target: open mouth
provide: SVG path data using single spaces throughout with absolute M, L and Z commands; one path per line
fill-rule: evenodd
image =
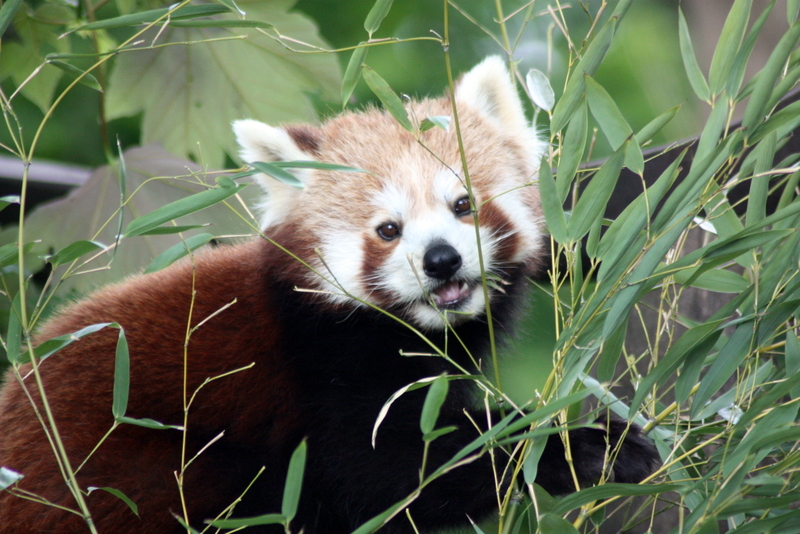
M 471 297 L 473 286 L 465 281 L 451 280 L 431 292 L 432 299 L 438 309 L 443 309 L 456 310 Z

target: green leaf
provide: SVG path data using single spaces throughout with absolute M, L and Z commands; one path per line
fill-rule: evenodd
M 674 373 L 683 362 L 695 355 L 703 357 L 711 350 L 722 333 L 722 326 L 727 319 L 720 319 L 699 325 L 690 329 L 681 336 L 658 362 L 656 366 L 642 379 L 630 404 L 630 414 L 636 413 L 641 405 L 646 395 L 650 394 L 655 386 Z
M 6 0 L 0 9 L 0 35 L 3 35 L 10 24 L 12 19 L 19 8 L 22 4 L 22 0 Z
M 423 435 L 423 441 L 430 442 L 435 440 L 442 436 L 450 433 L 457 430 L 459 428 L 455 426 L 447 426 L 432 431 L 428 433 Z
M 273 166 L 280 168 L 301 168 L 323 170 L 340 172 L 363 173 L 368 173 L 370 172 L 359 168 L 336 164 L 314 161 L 277 161 L 269 163 Z
M 202 20 L 169 21 L 169 26 L 180 28 L 252 28 L 273 29 L 274 25 L 260 21 L 236 20 L 204 19 Z
M 423 434 L 428 434 L 433 431 L 441 408 L 446 398 L 449 386 L 448 378 L 444 375 L 437 378 L 430 384 L 423 406 L 420 419 L 420 427 Z
M 115 357 L 113 395 L 112 414 L 117 421 L 126 414 L 129 395 L 130 373 L 130 361 L 128 344 L 124 329 L 120 327 Z
M 586 86 L 586 91 L 589 108 L 609 142 L 613 150 L 618 150 L 622 145 L 632 134 L 632 130 L 611 97 L 602 86 L 587 76 L 585 80 Z
M 87 493 L 92 493 L 93 491 L 100 490 L 108 493 L 116 497 L 125 503 L 128 507 L 137 517 L 139 516 L 138 507 L 136 504 L 121 491 L 113 488 L 107 487 L 99 487 L 89 486 L 87 489 Z
M 191 230 L 202 228 L 209 225 L 193 225 L 171 226 L 158 227 L 143 233 L 139 234 L 140 236 L 157 235 L 164 235 L 175 234 L 185 232 Z
M 635 134 L 635 138 L 640 146 L 651 140 L 653 136 L 657 134 L 664 126 L 672 120 L 680 109 L 681 105 L 674 107 L 660 115 L 651 121 Z
M 188 5 L 178 9 L 170 8 L 163 8 L 110 18 L 86 24 L 73 29 L 68 32 L 82 31 L 103 30 L 133 26 L 150 23 L 167 17 L 171 20 L 182 20 L 210 16 L 229 12 L 231 8 L 218 4 L 203 4 L 199 5 Z
M 760 221 L 766 217 L 766 208 L 769 185 L 771 177 L 768 173 L 773 167 L 773 162 L 777 146 L 777 132 L 773 130 L 763 139 L 759 143 L 754 151 L 756 162 L 753 174 L 751 178 L 750 190 L 747 204 L 746 219 L 746 225 L 749 226 Z
M 559 516 L 551 513 L 544 513 L 537 518 L 538 522 L 538 534 L 579 534 L 579 532 L 570 522 Z
M 612 42 L 616 26 L 617 18 L 612 17 L 603 26 L 589 45 L 575 69 L 570 75 L 569 80 L 563 94 L 554 108 L 551 124 L 551 133 L 555 134 L 561 131 L 567 123 L 580 103 L 585 91 L 585 75 L 593 76 L 606 54 Z
M 785 353 L 785 365 L 787 378 L 795 376 L 800 376 L 800 341 L 793 330 L 788 330 L 786 334 Z M 800 397 L 800 385 L 792 387 L 791 395 L 793 399 Z
M 767 103 L 770 99 L 776 81 L 781 74 L 789 57 L 800 38 L 800 22 L 796 22 L 781 38 L 769 58 L 765 66 L 758 75 L 758 80 L 745 110 L 741 126 L 748 132 L 752 132 L 765 115 Z
M 362 42 L 358 48 L 354 49 L 347 66 L 342 81 L 341 96 L 343 109 L 346 106 L 358 81 L 361 77 L 362 69 L 367 53 L 368 49 Z
M 691 86 L 698 98 L 704 101 L 710 101 L 710 95 L 708 85 L 698 65 L 687 24 L 681 8 L 678 8 L 679 18 L 679 39 L 681 52 L 685 69 Z
M 392 5 L 393 0 L 376 0 L 373 6 L 367 16 L 364 23 L 364 28 L 368 32 L 370 40 L 379 27 L 381 23 L 388 13 Z
M 429 116 L 424 119 L 420 124 L 420 131 L 423 132 L 428 130 L 434 127 L 438 127 L 445 131 L 449 131 L 451 119 L 449 116 Z
M 238 154 L 238 148 L 230 131 L 230 123 L 243 117 L 250 117 L 269 124 L 296 122 L 312 122 L 316 121 L 315 100 L 336 100 L 341 82 L 339 66 L 334 54 L 298 54 L 259 28 L 235 27 L 172 27 L 156 27 L 141 35 L 141 43 L 129 49 L 135 52 L 118 55 L 108 81 L 106 96 L 106 115 L 111 119 L 141 114 L 141 145 L 159 143 L 171 153 L 186 159 L 192 158 L 211 170 L 223 168 L 227 154 Z M 281 34 L 314 47 L 328 48 L 311 20 L 301 13 L 290 10 L 292 3 L 285 0 L 275 1 L 242 0 L 238 2 L 250 21 L 263 21 L 280 28 Z M 215 16 L 214 20 L 240 20 L 239 15 L 224 8 L 226 13 Z M 150 47 L 157 34 L 160 46 Z
M 572 216 L 568 222 L 567 229 L 569 240 L 574 242 L 579 240 L 587 233 L 598 217 L 601 217 L 607 205 L 616 183 L 623 165 L 627 144 L 622 145 L 600 168 L 592 178 L 575 205 Z
M 569 240 L 567 230 L 567 225 L 561 199 L 559 197 L 549 164 L 543 159 L 539 169 L 539 183 L 541 198 L 542 208 L 547 226 L 549 232 L 557 242 L 566 244 Z
M 560 158 L 557 169 L 556 182 L 556 188 L 560 205 L 566 201 L 572 182 L 583 159 L 585 150 L 588 128 L 588 110 L 586 102 L 582 100 L 572 116 L 567 127 L 560 153 Z
M 580 491 L 567 496 L 560 500 L 553 511 L 553 514 L 563 515 L 584 505 L 596 501 L 603 501 L 610 498 L 620 496 L 629 496 L 656 495 L 672 491 L 679 491 L 684 487 L 680 484 L 632 484 L 608 483 L 580 490 Z
M 117 419 L 118 423 L 130 424 L 132 425 L 155 430 L 176 430 L 183 431 L 184 427 L 177 425 L 167 425 L 151 419 L 145 418 L 132 418 L 124 416 Z
M 290 460 L 288 470 L 283 496 L 281 514 L 289 523 L 295 516 L 297 511 L 300 498 L 307 453 L 307 444 L 304 439 L 298 446 L 293 453 Z
M 11 305 L 8 316 L 8 321 L 6 341 L 6 352 L 9 362 L 13 364 L 18 363 L 21 351 L 22 329 L 20 314 L 21 312 L 21 299 L 24 295 L 24 291 L 20 291 L 14 298 Z
M 215 238 L 213 235 L 206 233 L 201 233 L 188 238 L 184 241 L 175 245 L 163 252 L 153 260 L 153 262 L 145 269 L 145 273 L 155 272 L 165 268 L 172 264 L 176 261 L 208 243 Z
M 90 325 L 75 332 L 56 337 L 43 342 L 34 348 L 34 353 L 36 357 L 40 362 L 72 343 L 79 340 L 87 335 L 97 332 L 107 327 L 120 327 L 115 323 L 99 323 Z M 19 361 L 24 362 L 28 361 L 30 357 L 26 354 L 20 356 Z
M 201 210 L 220 202 L 238 193 L 247 184 L 240 184 L 233 187 L 216 187 L 171 203 L 132 221 L 128 224 L 124 233 L 125 237 L 137 236 L 158 227 L 164 223 Z
M 536 69 L 530 69 L 526 76 L 526 84 L 532 100 L 537 107 L 544 110 L 549 111 L 553 108 L 555 101 L 554 93 L 549 80 L 545 74 Z
M 24 477 L 23 475 L 12 470 L 6 467 L 0 466 L 0 491 L 1 491 L 13 485 Z
M 62 249 L 52 256 L 48 257 L 48 262 L 54 267 L 74 261 L 86 254 L 100 250 L 103 250 L 107 247 L 103 244 L 95 241 L 82 240 L 73 243 Z
M 548 440 L 547 436 L 539 439 L 530 440 L 529 445 L 529 451 L 523 463 L 523 476 L 526 484 L 534 484 L 538 471 L 539 462 Z M 548 466 L 544 466 L 546 470 Z
M 267 514 L 248 518 L 222 519 L 206 521 L 207 524 L 215 528 L 234 529 L 240 529 L 244 527 L 261 525 L 282 524 L 286 523 L 286 518 L 280 514 Z
M 408 131 L 414 130 L 407 113 L 400 99 L 383 78 L 367 65 L 362 65 L 362 75 L 365 81 L 382 103 L 384 107 L 395 119 L 402 127 Z
M 700 137 L 694 158 L 698 161 L 702 160 L 712 153 L 717 146 L 726 124 L 728 118 L 729 102 L 727 98 L 721 97 L 714 102 L 709 118 L 708 118 Z
M 800 0 L 787 0 L 787 19 L 790 25 L 794 24 L 797 20 L 800 9 Z
M 727 94 L 733 97 L 743 98 L 744 95 L 737 95 L 744 77 L 746 67 L 751 54 L 756 42 L 771 11 L 775 4 L 776 0 L 771 0 L 770 4 L 767 6 L 750 29 L 741 46 L 734 60 L 731 71 L 726 86 L 726 90 Z
M 701 273 L 695 277 L 694 270 L 683 270 L 675 273 L 674 277 L 676 282 L 698 288 L 719 293 L 740 293 L 749 287 L 751 284 L 740 275 L 731 271 L 720 269 L 712 269 Z
M 719 353 L 703 378 L 697 391 L 692 400 L 691 417 L 695 418 L 712 396 L 717 393 L 727 380 L 736 370 L 742 362 L 754 349 L 753 340 L 755 334 L 753 321 L 749 321 L 739 325 Z
M 735 0 L 726 20 L 711 62 L 709 74 L 709 89 L 713 95 L 719 94 L 724 89 L 731 71 L 737 54 L 741 46 L 748 22 L 752 4 L 752 0 Z
M 298 189 L 303 189 L 305 186 L 296 176 L 273 163 L 261 162 L 248 162 L 255 170 L 268 175 L 277 180 Z

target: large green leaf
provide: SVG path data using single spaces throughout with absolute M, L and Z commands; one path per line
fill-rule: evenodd
M 113 167 L 102 167 L 94 172 L 87 182 L 65 198 L 36 208 L 26 219 L 25 234 L 42 240 L 37 251 L 44 254 L 64 250 L 73 243 L 90 239 L 110 246 L 116 242 L 119 229 L 120 182 Z M 249 219 L 243 209 L 239 209 L 241 217 L 221 203 L 200 212 L 180 218 L 178 224 L 188 227 L 183 235 L 159 233 L 122 240 L 116 250 L 105 253 L 83 266 L 80 270 L 110 266 L 87 276 L 71 277 L 64 281 L 65 287 L 82 292 L 142 270 L 159 254 L 193 235 L 210 230 L 200 225 L 211 223 L 210 231 L 215 235 L 248 234 L 253 230 L 244 221 Z M 214 179 L 203 175 L 197 165 L 169 154 L 159 147 L 149 146 L 130 150 L 124 154 L 126 170 L 125 176 L 128 201 L 123 212 L 123 228 L 135 218 L 151 213 L 159 207 L 208 189 L 200 181 L 211 187 L 215 185 Z M 256 187 L 244 189 L 242 195 L 254 194 Z M 239 206 L 237 201 L 228 201 L 232 205 Z
M 55 88 L 63 72 L 54 66 L 45 63 L 45 52 L 69 52 L 68 39 L 58 39 L 58 34 L 53 30 L 54 26 L 40 22 L 37 12 L 32 12 L 24 4 L 13 17 L 13 25 L 19 41 L 4 42 L 0 56 L 0 80 L 10 75 L 16 86 L 21 87 L 20 93 L 45 113 L 52 103 Z
M 328 100 L 336 98 L 340 85 L 339 67 L 333 54 L 296 54 L 256 29 L 237 27 L 180 28 L 167 27 L 159 35 L 155 29 L 145 34 L 140 49 L 120 55 L 109 81 L 106 110 L 110 119 L 143 112 L 142 143 L 159 142 L 176 155 L 190 156 L 213 168 L 221 168 L 225 152 L 236 154 L 230 123 L 236 119 L 253 118 L 270 123 L 314 120 L 315 112 L 308 95 L 313 94 Z M 247 14 L 247 20 L 270 22 L 282 34 L 317 47 L 325 46 L 312 23 L 300 13 L 288 13 L 294 1 L 245 0 L 238 4 Z M 171 46 L 149 47 L 157 37 L 155 44 L 179 43 Z M 235 14 L 218 16 L 224 20 L 235 19 Z M 286 46 L 305 47 L 286 41 Z

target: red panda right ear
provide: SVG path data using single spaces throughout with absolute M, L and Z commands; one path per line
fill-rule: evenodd
M 316 161 L 315 153 L 319 150 L 319 134 L 313 127 L 307 126 L 273 127 L 258 121 L 248 119 L 233 122 L 233 128 L 237 141 L 241 147 L 240 156 L 246 163 L 259 162 L 292 161 Z M 262 217 L 261 222 L 262 229 L 281 223 L 290 212 L 299 191 L 297 188 L 279 181 L 271 177 L 259 173 L 257 181 L 267 195 L 261 204 Z M 297 168 L 290 171 L 302 184 L 307 185 L 313 177 L 313 170 Z

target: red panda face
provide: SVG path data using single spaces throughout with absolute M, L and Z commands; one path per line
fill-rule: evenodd
M 301 127 L 274 128 L 254 121 L 239 121 L 234 125 L 246 161 L 316 160 L 364 169 L 365 173 L 302 171 L 296 175 L 306 185 L 301 191 L 264 176 L 260 181 L 267 193 L 262 224 L 264 232 L 314 268 L 300 267 L 290 275 L 295 285 L 322 291 L 321 302 L 337 306 L 378 306 L 423 329 L 439 329 L 482 314 L 486 306 L 482 280 L 482 269 L 493 283 L 488 296 L 493 298 L 512 269 L 528 269 L 540 257 L 543 232 L 536 179 L 539 160 L 545 148 L 526 123 L 516 90 L 500 58 L 489 58 L 464 76 L 457 87 L 456 100 L 467 167 L 463 167 L 456 130 L 435 128 L 418 134 L 406 131 L 387 113 L 375 109 L 340 115 L 317 128 Z M 430 115 L 453 116 L 449 98 L 408 104 L 409 115 L 419 121 Z M 472 202 L 466 183 L 467 171 L 471 181 Z

